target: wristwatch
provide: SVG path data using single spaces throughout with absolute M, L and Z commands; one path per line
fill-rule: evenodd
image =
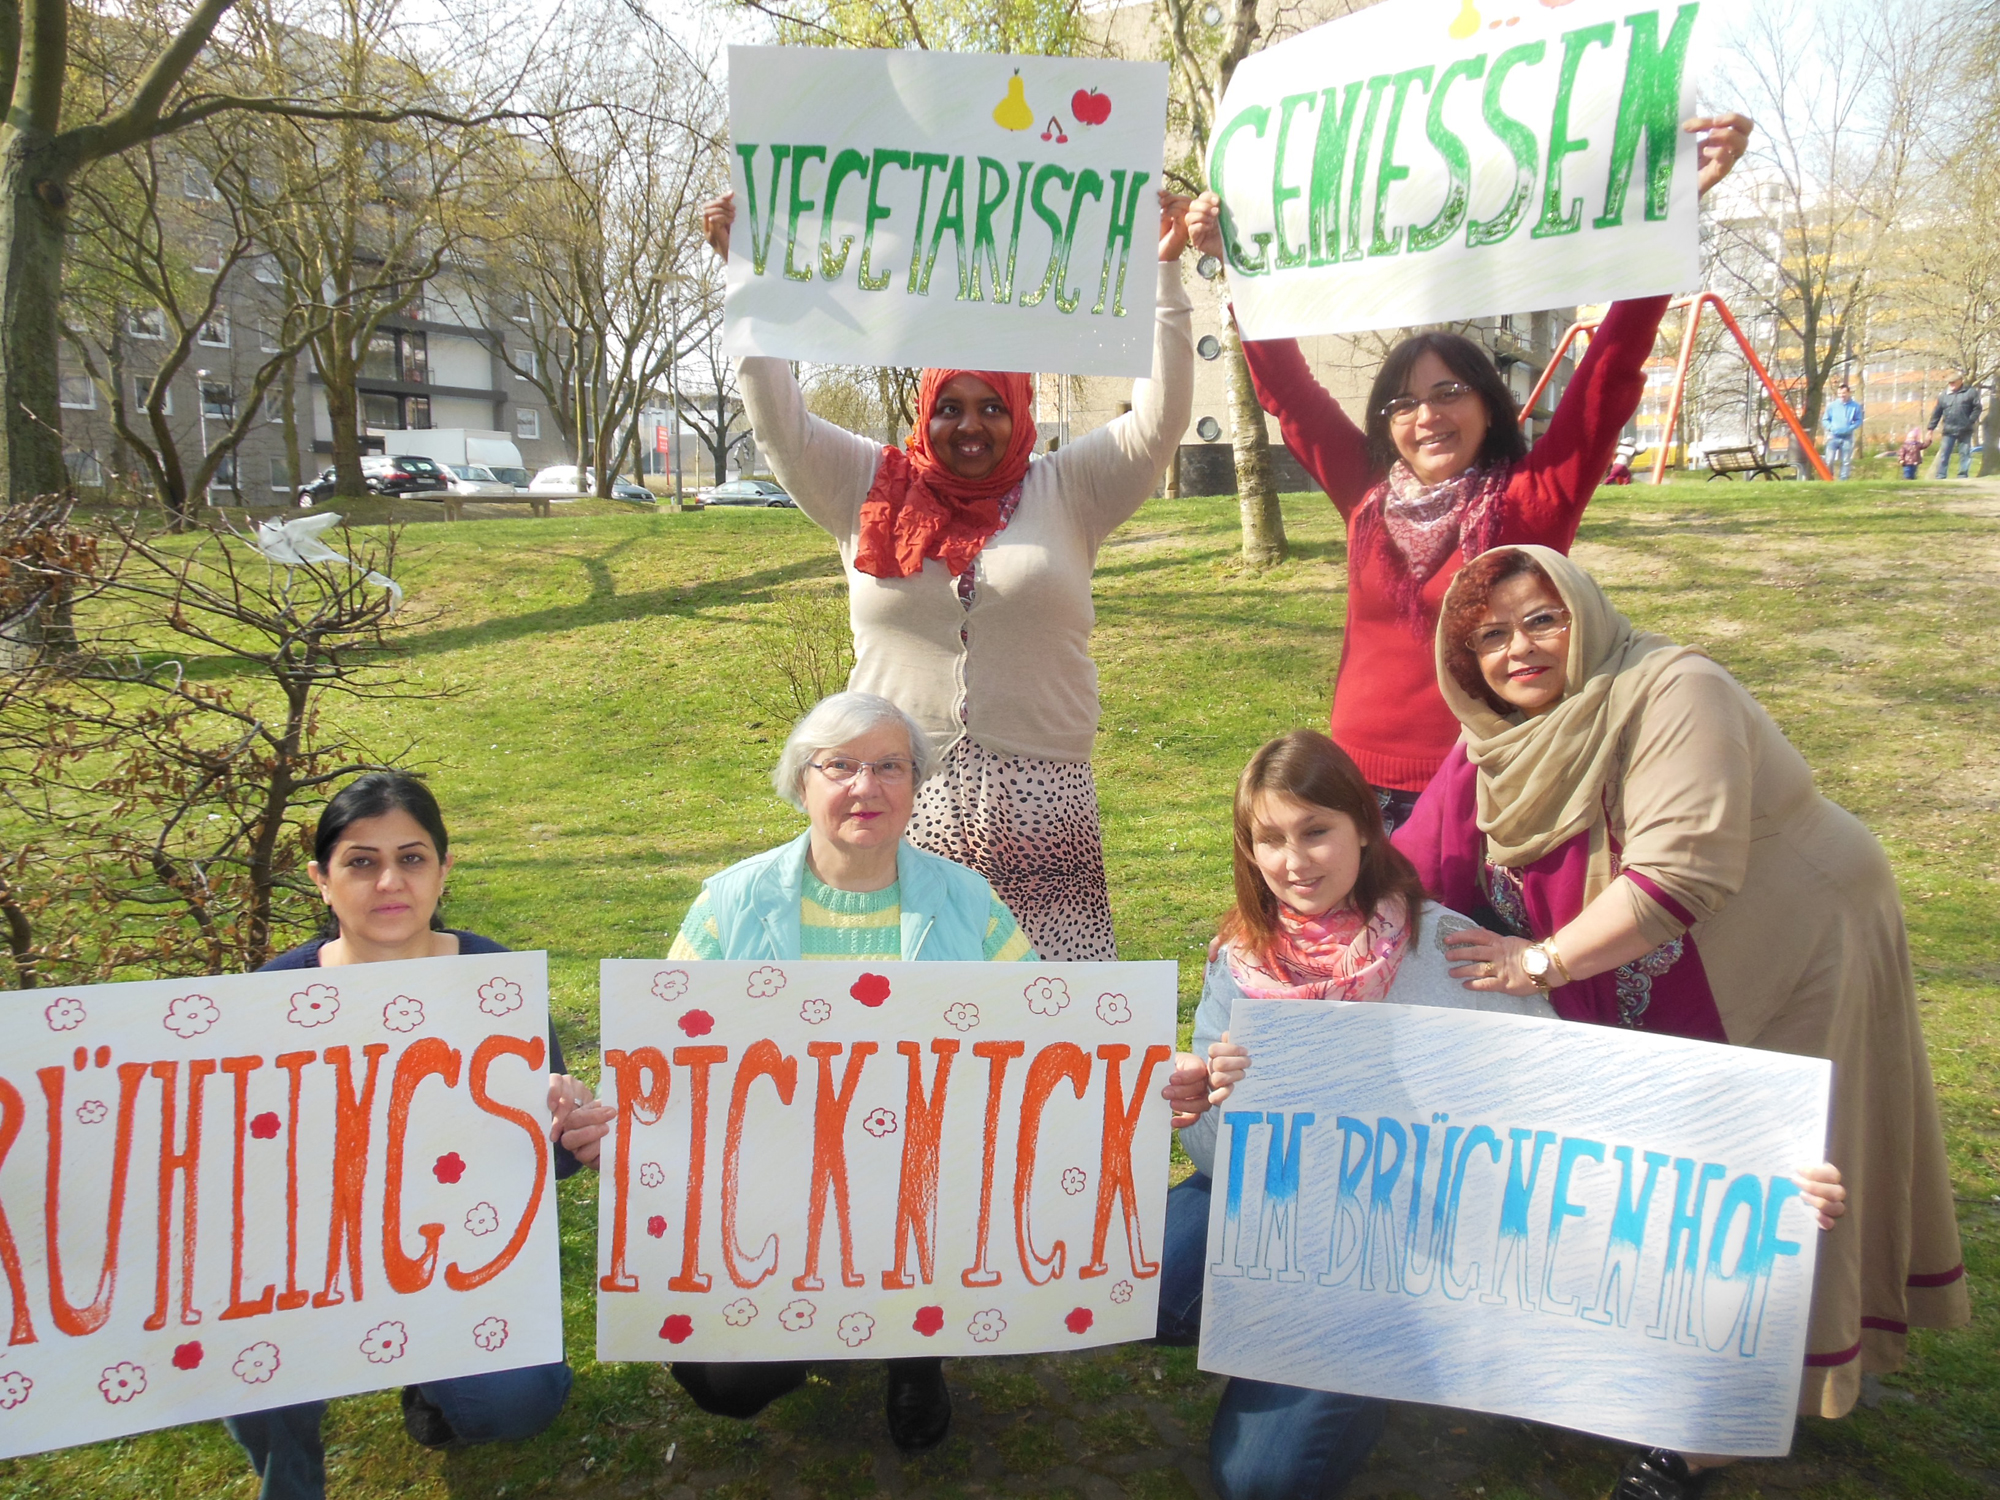
M 1546 992 L 1557 985 L 1571 983 L 1570 975 L 1552 938 L 1528 947 L 1522 955 L 1521 962 L 1523 970 L 1539 990 Z

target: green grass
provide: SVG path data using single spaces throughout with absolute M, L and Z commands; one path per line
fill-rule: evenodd
M 1824 790 L 1879 832 L 1900 876 L 1955 1179 L 1978 1323 L 1954 1335 L 1919 1334 L 1893 1399 L 1842 1422 L 1801 1424 L 1797 1494 L 1938 1497 L 1992 1493 L 2000 1473 L 2000 1126 L 1996 855 L 2000 845 L 2000 493 L 1967 485 L 1672 485 L 1603 492 L 1576 550 L 1638 623 L 1709 650 L 1756 694 L 1814 766 Z M 451 920 L 517 946 L 549 949 L 556 1025 L 582 1074 L 594 1074 L 596 960 L 661 953 L 702 876 L 793 833 L 799 822 L 765 781 L 787 726 L 774 650 L 787 596 L 838 578 L 832 547 L 795 511 L 722 511 L 677 515 L 585 502 L 553 516 L 411 527 L 399 572 L 415 606 L 438 617 L 410 642 L 411 671 L 452 698 L 338 709 L 379 745 L 414 743 L 445 804 L 459 861 L 447 903 Z M 1096 578 L 1103 719 L 1095 762 L 1123 955 L 1183 960 L 1183 1021 L 1191 1012 L 1200 953 L 1229 894 L 1227 808 L 1234 777 L 1253 746 L 1290 726 L 1323 724 L 1344 602 L 1344 547 L 1323 498 L 1294 495 L 1286 503 L 1292 560 L 1260 575 L 1239 568 L 1232 500 L 1153 502 L 1104 548 Z M 698 1476 L 705 1493 L 863 1495 L 875 1487 L 856 1429 L 880 1422 L 877 1378 L 837 1368 L 751 1426 L 702 1419 L 658 1366 L 594 1364 L 591 1291 L 596 1183 L 587 1174 L 563 1187 L 564 1273 L 575 1396 L 554 1430 L 535 1442 L 438 1458 L 403 1440 L 394 1393 L 336 1402 L 327 1426 L 337 1497 L 663 1493 Z M 1069 1460 L 1054 1436 L 1059 1420 L 1086 1424 L 1085 1446 L 1119 1450 L 1145 1441 L 1140 1423 L 1103 1405 L 1150 1395 L 1200 1430 L 1213 1403 L 1187 1352 L 1140 1348 L 1075 1366 L 1067 1406 L 1054 1405 L 1029 1361 L 956 1362 L 953 1379 L 995 1431 L 977 1455 L 1026 1475 Z M 0 1465 L 0 1496 L 248 1496 L 255 1483 L 217 1423 Z M 1487 1483 L 1527 1484 L 1524 1465 L 1564 1495 L 1602 1494 L 1616 1450 L 1576 1439 L 1544 1464 L 1497 1440 L 1473 1458 Z M 998 1483 L 958 1446 L 903 1470 L 902 1486 L 991 1492 Z M 1180 1475 L 1158 1469 L 1125 1481 L 1130 1494 L 1185 1494 Z M 1710 1494 L 1768 1494 L 1747 1465 Z M 419 509 L 373 501 L 357 522 Z

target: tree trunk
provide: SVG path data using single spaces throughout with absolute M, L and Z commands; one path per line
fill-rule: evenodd
M 1271 480 L 1268 437 L 1262 409 L 1258 401 L 1234 320 L 1225 320 L 1223 344 L 1228 381 L 1233 453 L 1242 529 L 1241 555 L 1254 568 L 1266 568 L 1287 558 L 1288 548 L 1278 496 Z
M 1990 385 L 1982 428 L 1979 476 L 1986 477 L 2000 474 L 2000 379 Z
M 297 492 L 306 481 L 302 473 L 299 433 L 295 407 L 296 389 L 295 370 L 296 362 L 294 358 L 287 358 L 280 375 L 282 441 L 292 495 L 289 503 L 295 503 Z
M 337 309 L 330 327 L 319 339 L 320 355 L 318 360 L 329 417 L 333 465 L 336 470 L 335 493 L 356 496 L 368 493 L 360 462 L 362 448 L 351 314 Z
M 45 135 L 0 126 L 0 406 L 0 465 L 7 503 L 14 504 L 65 491 L 67 482 L 57 402 L 58 318 L 63 252 L 64 215 L 35 192 L 38 181 L 61 203 L 68 197 L 52 167 L 53 146 Z

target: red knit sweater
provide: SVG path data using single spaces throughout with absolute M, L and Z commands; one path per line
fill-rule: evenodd
M 1278 418 L 1286 446 L 1329 495 L 1349 529 L 1349 591 L 1341 660 L 1336 680 L 1329 732 L 1374 786 L 1421 792 L 1458 738 L 1460 726 L 1438 692 L 1433 642 L 1399 619 L 1384 558 L 1356 554 L 1352 515 L 1367 492 L 1385 476 L 1369 462 L 1364 432 L 1313 377 L 1296 340 L 1245 341 L 1246 358 L 1263 408 Z M 1504 499 L 1498 544 L 1533 543 L 1568 552 L 1585 507 L 1605 473 L 1625 425 L 1636 410 L 1644 388 L 1643 369 L 1669 298 L 1663 296 L 1614 304 L 1582 359 L 1547 429 L 1515 469 Z M 1422 589 L 1426 613 L 1432 624 L 1463 557 L 1456 551 Z

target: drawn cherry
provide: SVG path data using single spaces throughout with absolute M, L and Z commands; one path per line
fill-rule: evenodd
M 651 1215 L 647 1222 L 646 1231 L 649 1236 L 656 1239 L 663 1238 L 667 1230 L 667 1222 L 663 1215 Z
M 1110 98 L 1093 88 L 1089 90 L 1079 90 L 1074 93 L 1071 102 L 1073 115 L 1080 124 L 1091 126 L 1099 125 L 1108 120 L 1112 108 Z
M 944 1318 L 943 1307 L 934 1305 L 920 1308 L 917 1312 L 912 1325 L 914 1330 L 927 1337 L 933 1336 L 942 1329 Z
M 889 979 L 881 974 L 863 973 L 850 989 L 850 995 L 863 1005 L 872 1008 L 880 1007 L 890 995 L 891 987 Z
M 432 1170 L 437 1181 L 443 1184 L 455 1184 L 460 1181 L 466 1169 L 466 1162 L 455 1152 L 449 1152 L 436 1159 Z
M 674 1314 L 666 1317 L 659 1331 L 659 1336 L 669 1342 L 676 1345 L 688 1339 L 692 1333 L 692 1318 L 685 1314 Z
M 175 1347 L 172 1357 L 172 1363 L 178 1370 L 189 1371 L 194 1370 L 200 1365 L 204 1352 L 201 1343 L 196 1340 Z
M 1076 1307 L 1064 1319 L 1066 1327 L 1074 1334 L 1080 1335 L 1088 1331 L 1093 1325 L 1094 1315 L 1091 1309 L 1083 1307 Z
M 279 1134 L 281 1127 L 280 1117 L 274 1112 L 267 1111 L 254 1117 L 250 1124 L 250 1132 L 253 1138 L 261 1140 L 272 1139 Z
M 1046 142 L 1053 140 L 1056 144 L 1067 143 L 1069 138 L 1056 117 L 1051 116 L 1048 125 L 1041 134 L 1040 138 Z
M 678 1018 L 678 1026 L 689 1038 L 707 1035 L 714 1027 L 714 1018 L 704 1010 L 697 1009 L 687 1012 Z

